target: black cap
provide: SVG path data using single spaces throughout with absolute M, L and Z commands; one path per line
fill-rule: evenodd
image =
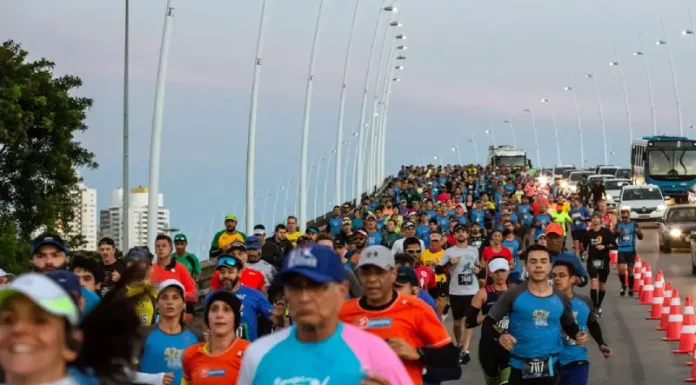
M 336 238 L 333 243 L 334 243 L 334 247 L 345 247 L 346 245 L 346 243 L 343 238 Z
M 31 250 L 31 256 L 37 253 L 39 248 L 46 245 L 52 245 L 58 248 L 63 252 L 67 254 L 68 250 L 67 246 L 65 242 L 58 234 L 47 232 L 40 235 L 33 240 Z
M 468 228 L 464 225 L 460 223 L 454 227 L 454 232 L 456 232 L 460 230 L 464 230 L 468 232 Z
M 205 302 L 204 323 L 209 326 L 209 318 L 210 306 L 213 302 L 218 301 L 222 301 L 229 305 L 232 310 L 234 314 L 235 330 L 238 329 L 241 323 L 241 310 L 242 304 L 240 300 L 234 293 L 223 290 L 219 290 L 214 292 L 207 298 Z
M 398 268 L 397 272 L 397 276 L 395 282 L 400 285 L 408 284 L 409 283 L 414 286 L 418 286 L 419 282 L 415 270 L 411 268 L 402 266 Z

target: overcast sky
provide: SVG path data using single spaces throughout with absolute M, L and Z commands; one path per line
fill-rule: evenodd
M 524 1 L 402 0 L 398 7 L 408 50 L 401 82 L 394 86 L 389 117 L 387 167 L 392 173 L 403 163 L 418 164 L 437 155 L 452 163 L 458 158 L 451 148 L 459 141 L 463 162 L 475 162 L 474 146 L 467 141 L 474 133 L 483 160 L 492 138 L 484 133 L 490 120 L 498 144 L 511 144 L 510 128 L 501 122 L 511 116 L 519 143 L 535 161 L 531 121 L 524 108 L 535 110 L 543 166 L 557 163 L 550 106 L 539 101 L 547 97 L 555 107 L 564 163 L 581 163 L 576 118 L 572 96 L 562 88 L 570 84 L 577 90 L 589 164 L 602 163 L 601 126 L 593 83 L 583 77 L 593 63 L 603 103 L 611 163 L 627 164 L 629 144 L 624 98 L 618 69 L 607 64 L 616 58 L 613 46 L 616 41 L 627 85 L 635 137 L 653 132 L 644 62 L 630 54 L 639 48 L 639 33 L 650 62 L 659 131 L 677 134 L 679 129 L 667 49 L 654 43 L 663 37 L 659 18 L 663 18 L 673 54 L 680 89 L 685 131 L 695 119 L 696 41 L 680 33 L 690 25 L 687 2 L 696 10 L 696 1 L 679 0 L 530 0 Z M 177 0 L 169 61 L 162 149 L 161 190 L 172 213 L 172 226 L 184 229 L 197 250 L 201 237 L 207 243 L 211 227 L 220 228 L 224 212 L 243 214 L 249 100 L 261 0 Z M 78 75 L 85 83 L 79 94 L 95 99 L 88 117 L 89 131 L 79 138 L 96 156 L 100 169 L 82 173 L 87 184 L 99 190 L 99 209 L 108 206 L 112 190 L 121 186 L 124 0 L 3 0 L 0 4 L 0 38 L 19 41 L 34 59 L 43 56 L 55 61 L 57 73 Z M 299 175 L 300 141 L 308 64 L 319 0 L 269 0 L 261 82 L 257 143 L 256 186 L 258 201 L 255 221 L 271 226 L 273 204 L 278 188 Z M 132 0 L 131 5 L 131 186 L 147 184 L 151 125 L 157 64 L 166 0 Z M 314 102 L 312 107 L 309 162 L 325 153 L 319 187 L 320 209 L 323 202 L 326 161 L 335 142 L 340 88 L 354 0 L 325 0 L 316 68 Z M 357 129 L 365 73 L 380 0 L 361 0 L 349 75 L 345 137 Z M 315 177 L 311 178 L 308 214 L 313 215 Z M 276 222 L 284 215 L 285 192 L 280 195 Z M 333 162 L 327 196 L 333 197 Z M 292 210 L 295 185 L 293 181 L 289 205 Z M 270 189 L 267 210 L 262 204 Z

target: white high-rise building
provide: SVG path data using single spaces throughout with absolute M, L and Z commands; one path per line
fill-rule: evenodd
M 86 184 L 80 183 L 78 188 L 79 193 L 74 211 L 75 216 L 69 227 L 70 235 L 82 235 L 87 243 L 79 249 L 84 250 L 97 250 L 97 193 L 96 189 L 89 188 Z
M 110 208 L 100 210 L 100 232 L 102 236 L 114 239 L 117 248 L 124 251 L 136 246 L 147 246 L 147 238 L 149 190 L 143 187 L 131 188 L 130 194 L 129 223 L 129 245 L 123 245 L 123 236 L 122 232 L 123 226 L 123 213 L 122 209 L 123 197 L 123 192 L 122 188 L 113 191 Z M 169 222 L 170 214 L 168 209 L 164 207 L 163 200 L 163 195 L 161 192 L 158 197 L 158 203 L 157 228 L 159 233 L 165 233 L 169 226 Z

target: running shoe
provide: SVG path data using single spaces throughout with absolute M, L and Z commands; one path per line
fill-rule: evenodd
M 595 310 L 597 318 L 602 318 L 602 311 L 601 307 L 599 307 Z
M 627 289 L 627 287 L 626 286 L 622 286 L 620 293 L 620 296 L 625 296 Z
M 629 297 L 632 297 L 630 298 L 634 297 L 634 291 L 630 290 L 628 292 Z
M 460 354 L 459 361 L 460 365 L 465 365 L 469 363 L 471 359 L 470 355 L 468 351 L 462 351 Z

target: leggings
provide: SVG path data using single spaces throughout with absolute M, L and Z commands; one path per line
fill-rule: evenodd
M 478 353 L 479 363 L 483 372 L 486 385 L 498 385 L 507 384 L 510 375 L 509 356 L 509 352 L 500 347 L 497 341 L 485 339 L 487 340 L 487 342 L 481 341 L 479 345 L 479 355 Z

